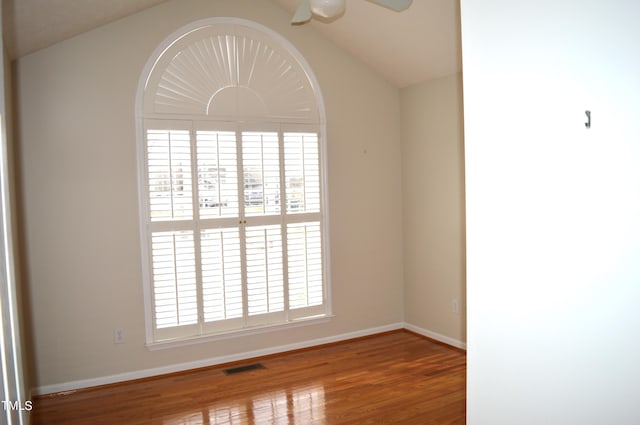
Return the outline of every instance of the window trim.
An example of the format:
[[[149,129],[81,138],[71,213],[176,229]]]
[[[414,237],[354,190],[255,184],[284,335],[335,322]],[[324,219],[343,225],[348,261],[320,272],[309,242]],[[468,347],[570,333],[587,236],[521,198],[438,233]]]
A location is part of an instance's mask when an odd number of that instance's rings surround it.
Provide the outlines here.
[[[264,333],[281,331],[306,326],[327,323],[334,317],[333,313],[328,312],[321,316],[296,320],[285,323],[272,324],[243,329],[191,337],[173,339],[150,342],[146,343],[147,350],[153,351],[168,348],[173,348],[218,341],[241,337],[263,334]]]
[[[331,282],[331,263],[330,259],[327,149],[326,136],[326,115],[323,98],[316,78],[309,65],[299,51],[285,38],[271,29],[255,22],[238,18],[215,17],[196,21],[173,32],[158,45],[147,61],[139,78],[135,102],[135,116],[139,225],[139,229],[143,293],[146,348],[151,350],[188,345],[282,330],[297,327],[328,322],[333,316]],[[153,278],[151,274],[151,250],[148,240],[150,234],[146,227],[149,222],[149,203],[146,186],[145,135],[145,119],[160,120],[170,126],[172,118],[183,125],[185,121],[207,121],[204,116],[178,116],[167,114],[144,114],[145,92],[155,66],[166,51],[190,33],[204,27],[218,24],[245,26],[259,32],[284,49],[295,59],[306,75],[313,91],[319,120],[311,125],[318,134],[321,177],[321,210],[320,215],[323,246],[323,266],[325,301],[325,309],[322,315],[290,320],[288,322],[264,325],[189,337],[181,337],[169,340],[156,340],[154,336],[153,309],[152,303],[153,293]],[[280,127],[280,132],[310,129],[309,123],[284,121],[275,123]],[[262,120],[251,117],[252,122],[268,125],[274,121],[269,119]]]

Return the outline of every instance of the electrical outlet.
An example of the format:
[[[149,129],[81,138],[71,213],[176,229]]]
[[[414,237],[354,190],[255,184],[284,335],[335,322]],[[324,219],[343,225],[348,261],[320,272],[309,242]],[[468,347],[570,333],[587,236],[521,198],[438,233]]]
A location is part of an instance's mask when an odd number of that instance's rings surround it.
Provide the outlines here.
[[[114,344],[121,344],[125,343],[125,333],[123,328],[116,328],[114,331]]]
[[[454,298],[452,301],[451,305],[452,313],[457,314],[459,314],[459,303],[457,298]]]

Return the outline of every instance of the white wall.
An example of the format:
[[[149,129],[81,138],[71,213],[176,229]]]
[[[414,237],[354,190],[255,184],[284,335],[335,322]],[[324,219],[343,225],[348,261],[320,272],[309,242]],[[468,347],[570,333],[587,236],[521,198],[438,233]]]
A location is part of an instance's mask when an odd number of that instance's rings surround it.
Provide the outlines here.
[[[23,283],[19,271],[20,246],[18,224],[15,152],[16,146],[13,128],[13,100],[11,64],[4,41],[4,37],[0,36],[0,137],[1,141],[0,152],[0,189],[1,193],[0,208],[0,244],[0,262],[0,315],[2,319],[2,329],[0,333],[0,366],[2,370],[0,374],[0,400],[14,402],[19,402],[20,407],[25,407],[26,401],[30,398],[31,378],[29,371],[30,353],[28,342],[28,327],[22,307],[25,297]],[[28,411],[6,409],[4,405],[0,417],[0,422],[27,423]],[[2,18],[5,18],[5,9],[0,5]],[[3,20],[0,30],[6,24]]]
[[[467,212],[468,424],[637,424],[640,417],[640,339],[640,311],[636,305],[640,295],[640,172],[640,50],[639,3],[631,0],[597,1],[541,0],[515,3],[509,0],[465,0],[461,3],[465,100],[466,198]],[[585,129],[585,109],[592,112],[592,129]]]
[[[306,26],[290,27],[288,13],[263,0],[175,0],[19,59],[16,64],[17,109],[25,234],[25,278],[29,285],[36,386],[47,389],[61,389],[65,383],[75,382],[198,361],[397,324],[403,321],[400,116],[399,91]],[[145,348],[136,184],[134,101],[137,82],[145,62],[159,43],[178,28],[197,19],[214,16],[234,16],[254,20],[282,34],[300,50],[316,73],[327,106],[329,185],[333,306],[335,318],[326,324],[275,333],[151,352]],[[113,345],[113,329],[125,328],[126,344]]]
[[[466,340],[465,305],[464,158],[461,74],[457,74],[407,87],[401,90],[401,104],[403,199],[405,303],[405,321],[412,326],[425,330],[454,345],[463,346]],[[458,313],[454,313],[452,304],[454,299],[458,303]]]

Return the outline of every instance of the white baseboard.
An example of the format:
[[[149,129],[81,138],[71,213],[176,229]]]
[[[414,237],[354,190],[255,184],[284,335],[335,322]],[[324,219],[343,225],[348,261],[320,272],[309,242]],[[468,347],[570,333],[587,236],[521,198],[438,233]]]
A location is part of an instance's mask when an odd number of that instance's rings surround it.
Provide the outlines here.
[[[52,394],[139,379],[216,365],[238,361],[300,349],[323,345],[400,329],[405,329],[458,348],[466,349],[466,343],[438,333],[424,329],[408,323],[396,323],[388,325],[321,338],[263,349],[183,363],[107,376],[37,387],[32,390],[31,395],[39,395]]]
[[[388,325],[321,338],[258,350],[224,356],[166,366],[89,379],[80,380],[57,384],[40,386],[33,389],[31,394],[38,395],[53,394],[63,392],[133,380],[211,366],[274,354],[352,339],[405,328],[405,323],[396,323]]]
[[[419,327],[408,323],[404,323],[403,327],[408,330],[429,338],[430,338],[454,347],[466,350],[466,343],[456,339],[448,337],[444,335],[425,329]]]

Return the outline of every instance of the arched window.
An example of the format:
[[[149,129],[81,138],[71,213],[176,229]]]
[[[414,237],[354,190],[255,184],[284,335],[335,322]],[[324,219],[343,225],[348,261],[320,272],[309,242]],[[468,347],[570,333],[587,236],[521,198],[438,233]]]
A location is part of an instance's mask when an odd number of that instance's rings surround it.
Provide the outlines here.
[[[326,318],[330,315],[328,283],[324,162],[324,107],[318,85],[307,63],[291,44],[274,32],[254,22],[232,18],[216,18],[199,21],[180,29],[159,46],[147,63],[140,80],[137,101],[139,191],[147,344],[152,346],[237,332],[245,333]]]

